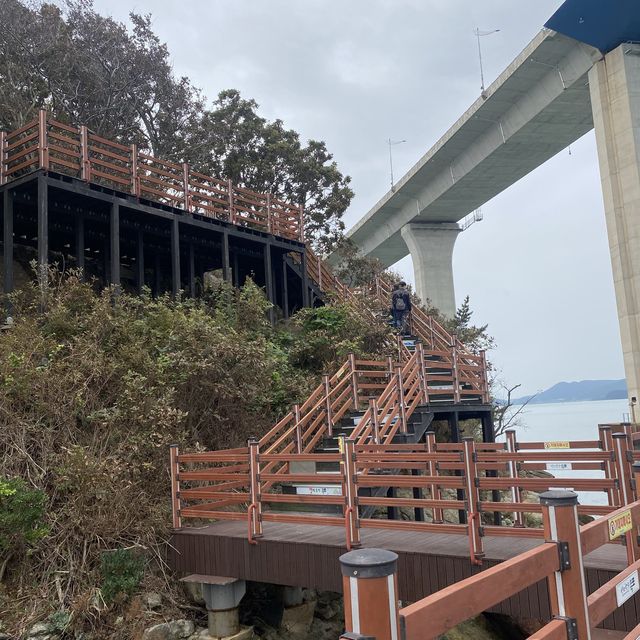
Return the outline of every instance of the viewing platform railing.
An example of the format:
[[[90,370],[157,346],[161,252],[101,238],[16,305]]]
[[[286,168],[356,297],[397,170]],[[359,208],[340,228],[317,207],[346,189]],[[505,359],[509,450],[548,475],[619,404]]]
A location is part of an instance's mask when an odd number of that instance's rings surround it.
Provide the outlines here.
[[[540,514],[544,511],[534,494],[559,488],[604,493],[602,504],[580,504],[577,512],[583,516],[606,516],[639,498],[638,468],[631,465],[638,456],[633,450],[631,425],[601,426],[599,440],[567,442],[517,442],[514,432],[509,432],[506,443],[478,443],[468,437],[461,443],[436,443],[434,432],[427,433],[425,444],[358,444],[356,440],[341,438],[337,454],[305,452],[297,430],[291,430],[277,446],[269,439],[265,445],[253,439],[246,448],[207,453],[181,454],[175,446],[171,450],[173,527],[182,528],[184,520],[247,520],[249,541],[253,543],[262,535],[262,523],[272,521],[345,527],[347,549],[360,545],[362,528],[381,528],[467,535],[471,560],[475,564],[482,564],[484,536],[544,538],[544,530],[524,514]],[[429,516],[431,521],[377,519],[375,509],[403,509]],[[600,471],[603,477],[556,478],[542,471]],[[637,541],[628,530],[624,535],[629,563],[639,560]],[[278,504],[317,506],[322,513],[276,510]],[[508,520],[503,517],[501,527],[492,523],[495,512],[512,514]],[[493,500],[495,490],[506,497],[504,501]],[[333,507],[333,513],[326,513],[326,507]],[[327,471],[327,462],[335,468]],[[387,497],[390,488],[394,497]]]
[[[223,180],[195,171],[186,163],[176,163],[160,159],[138,149],[136,144],[126,145],[97,136],[85,126],[75,127],[55,120],[46,111],[41,110],[38,117],[15,131],[0,133],[0,184],[4,184],[33,171],[42,170],[52,171],[72,177],[147,201],[163,204],[208,218],[214,218],[302,242],[304,238],[303,207],[282,201],[269,194],[259,193],[235,184],[230,180]]]

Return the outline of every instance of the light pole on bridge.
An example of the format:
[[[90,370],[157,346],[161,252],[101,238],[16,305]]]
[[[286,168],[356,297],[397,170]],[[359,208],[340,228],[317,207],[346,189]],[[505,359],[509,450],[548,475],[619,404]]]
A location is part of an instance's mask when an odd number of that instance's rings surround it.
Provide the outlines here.
[[[408,142],[405,140],[401,140],[395,141],[390,138],[388,140],[389,151],[390,171],[390,175],[391,191],[394,191],[393,164],[392,161],[392,146],[393,146]]]
[[[482,97],[485,97],[485,84],[484,77],[482,56],[481,41],[481,37],[488,36],[499,32],[501,29],[487,30],[481,30],[477,27],[474,31],[477,38],[479,61],[480,66],[481,82],[481,93]]]

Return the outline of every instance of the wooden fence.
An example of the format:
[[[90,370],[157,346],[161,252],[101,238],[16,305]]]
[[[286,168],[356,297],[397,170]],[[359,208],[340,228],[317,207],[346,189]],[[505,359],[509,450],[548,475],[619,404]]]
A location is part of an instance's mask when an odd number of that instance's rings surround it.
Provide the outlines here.
[[[557,491],[542,494],[539,506],[543,519],[543,543],[534,549],[451,586],[401,610],[399,614],[401,637],[406,640],[428,640],[437,638],[458,624],[483,612],[527,587],[547,579],[554,619],[529,637],[538,640],[588,640],[591,636],[591,631],[639,590],[640,556],[637,543],[637,535],[640,524],[640,501],[634,501],[610,513],[605,517],[579,527],[578,518],[580,511],[576,494],[568,491]],[[619,540],[628,534],[632,551],[627,568],[587,597],[583,563],[583,557],[606,544]],[[640,625],[625,636],[626,640],[637,640],[640,630]]]
[[[0,134],[0,184],[4,184],[30,172],[42,169],[63,174],[122,193],[133,195],[144,201],[156,202],[208,218],[214,218],[295,240],[304,241],[303,208],[283,201],[269,194],[263,194],[235,185],[231,180],[223,180],[194,171],[187,163],[176,163],[157,158],[133,145],[126,145],[97,136],[85,126],[75,127],[55,120],[43,109],[37,118],[15,131]]]
[[[173,527],[182,528],[184,519],[247,519],[249,540],[253,542],[262,534],[262,522],[276,521],[311,525],[318,524],[344,527],[347,548],[360,545],[362,528],[386,528],[465,535],[469,538],[470,560],[475,564],[482,564],[484,536],[522,537],[544,539],[545,533],[530,514],[542,514],[545,509],[531,498],[534,493],[558,489],[603,493],[603,504],[582,504],[576,509],[580,515],[606,516],[637,499],[639,486],[633,479],[632,463],[637,456],[631,449],[631,437],[626,425],[621,427],[601,426],[599,440],[568,442],[517,442],[512,431],[506,443],[477,443],[468,437],[463,443],[437,443],[431,431],[423,444],[360,444],[354,439],[342,439],[337,453],[313,453],[312,440],[301,439],[300,430],[288,430],[288,440],[274,441],[272,433],[264,445],[256,439],[245,448],[215,452],[182,454],[171,448]],[[406,509],[409,514],[426,513],[430,521],[406,520],[383,520],[376,516],[376,509]],[[546,469],[602,472],[603,477],[559,479],[534,473]],[[639,559],[637,546],[629,533],[625,534],[630,563]],[[274,505],[305,505],[307,512],[274,509]],[[496,526],[490,517],[496,512],[511,515]],[[493,500],[496,490],[504,501]],[[523,492],[532,492],[527,500]]]

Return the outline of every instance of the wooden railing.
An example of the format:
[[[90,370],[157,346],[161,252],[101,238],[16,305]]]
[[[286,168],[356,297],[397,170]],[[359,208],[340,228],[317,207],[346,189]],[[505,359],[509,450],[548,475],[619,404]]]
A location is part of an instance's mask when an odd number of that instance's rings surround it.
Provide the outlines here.
[[[474,354],[461,343],[456,336],[451,334],[418,304],[413,304],[409,319],[411,331],[423,344],[426,357],[439,362],[443,368],[449,367],[452,372],[432,371],[427,380],[427,385],[434,388],[434,397],[438,395],[436,389],[449,386],[456,389],[455,402],[459,402],[466,396],[477,396],[479,391],[484,402],[489,403],[489,387],[486,357],[484,351]],[[369,286],[353,289],[348,287],[337,278],[327,263],[316,256],[311,249],[307,248],[307,275],[323,291],[346,303],[369,318],[372,314],[371,306],[365,304],[365,300],[373,301],[379,308],[381,314],[385,314],[391,304],[392,282],[386,274],[378,275]],[[399,340],[397,345],[388,345],[398,351],[397,361],[404,363],[410,357]]]
[[[584,565],[584,556],[607,544],[619,540],[625,531],[631,531],[635,541],[640,525],[640,501],[634,501],[613,512],[609,516],[580,527],[578,497],[573,491],[560,490],[542,493],[539,505],[543,521],[544,541],[539,546],[466,579],[455,583],[399,610],[397,595],[397,554],[379,549],[366,549],[356,554],[345,554],[339,559],[342,566],[346,633],[340,638],[376,640],[435,640],[461,623],[486,611],[541,581],[546,581],[552,619],[528,638],[538,640],[590,640],[596,627],[638,593],[640,564],[637,543],[634,543],[635,553],[629,565],[590,595]],[[639,625],[625,636],[625,640],[638,640]]]
[[[437,638],[458,624],[487,610],[541,580],[547,580],[553,619],[529,638],[539,640],[556,640],[589,639],[593,629],[638,591],[638,573],[640,569],[640,556],[637,544],[637,535],[640,524],[640,501],[630,502],[607,516],[579,528],[577,498],[575,493],[563,491],[542,494],[539,506],[543,516],[545,542],[534,549],[451,586],[399,611],[401,637],[405,640],[429,640]],[[623,536],[625,531],[631,532],[633,554],[627,567],[593,593],[588,595],[582,557]],[[625,636],[625,640],[636,640],[640,631],[640,625]]]
[[[523,514],[539,514],[544,511],[538,503],[524,500],[522,491],[535,493],[569,486],[574,491],[603,492],[607,497],[606,504],[582,504],[577,508],[580,515],[606,516],[637,499],[640,485],[632,480],[640,465],[632,468],[631,439],[625,428],[601,427],[599,440],[572,442],[540,442],[518,443],[511,431],[507,443],[476,443],[469,437],[462,443],[436,443],[434,433],[428,433],[424,444],[357,444],[354,440],[343,438],[337,453],[314,453],[311,446],[306,453],[298,435],[291,432],[292,440],[251,442],[247,448],[208,453],[180,454],[175,447],[171,451],[174,527],[181,527],[183,519],[248,519],[248,538],[253,541],[262,534],[261,522],[270,521],[341,526],[345,528],[347,547],[360,545],[360,530],[367,527],[436,532],[468,536],[471,562],[481,564],[483,556],[483,538],[487,535],[544,539],[544,530],[528,524]],[[384,520],[374,517],[376,509],[403,509],[430,515],[431,522],[412,520]],[[293,512],[275,512],[271,506],[282,503],[335,506],[333,515]],[[604,477],[557,479],[550,475],[533,474],[544,469],[601,471]],[[637,544],[627,531],[626,540],[630,563],[639,559]],[[496,512],[513,514],[513,518],[498,527],[486,517]],[[411,488],[413,497],[386,497],[389,489],[405,492]],[[507,495],[505,501],[493,500],[494,491]],[[360,495],[363,488],[371,488],[371,495]],[[385,488],[384,496],[376,495],[375,489]],[[303,486],[304,495],[297,494],[297,485]],[[327,471],[326,463],[334,464],[335,470]],[[465,517],[453,522],[459,513]]]
[[[282,201],[269,194],[263,194],[235,185],[229,180],[223,180],[194,171],[188,164],[171,162],[157,158],[138,149],[136,145],[126,145],[97,136],[85,126],[75,127],[55,120],[45,111],[40,111],[39,117],[14,132],[0,133],[0,184],[4,184],[28,173],[41,169],[53,171],[112,189],[117,192],[131,194],[143,200],[164,204],[183,210],[187,213],[224,220],[236,225],[249,227],[294,240],[304,241],[302,207]]]

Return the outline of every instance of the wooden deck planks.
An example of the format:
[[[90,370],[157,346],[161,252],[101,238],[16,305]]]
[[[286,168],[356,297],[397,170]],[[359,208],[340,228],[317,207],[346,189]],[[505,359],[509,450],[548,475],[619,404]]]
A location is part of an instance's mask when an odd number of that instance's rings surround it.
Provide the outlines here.
[[[284,523],[264,523],[264,538],[256,545],[249,545],[246,539],[246,524],[239,521],[226,521],[199,528],[187,528],[174,533],[168,555],[169,565],[182,574],[200,573],[238,577],[250,580],[340,592],[342,587],[338,558],[345,551],[343,531],[337,527],[292,525]],[[363,546],[389,549],[399,554],[399,597],[406,602],[412,602],[465,578],[478,571],[470,563],[467,536],[381,529],[366,529],[362,531]],[[608,545],[585,557],[588,591],[593,592],[626,566],[626,549],[620,545]],[[546,582],[543,581],[513,596],[493,609],[497,612],[528,618],[548,619],[550,615]],[[486,568],[538,546],[539,541],[525,538],[485,537]],[[630,630],[640,618],[640,598],[636,596],[602,624],[606,630]]]

